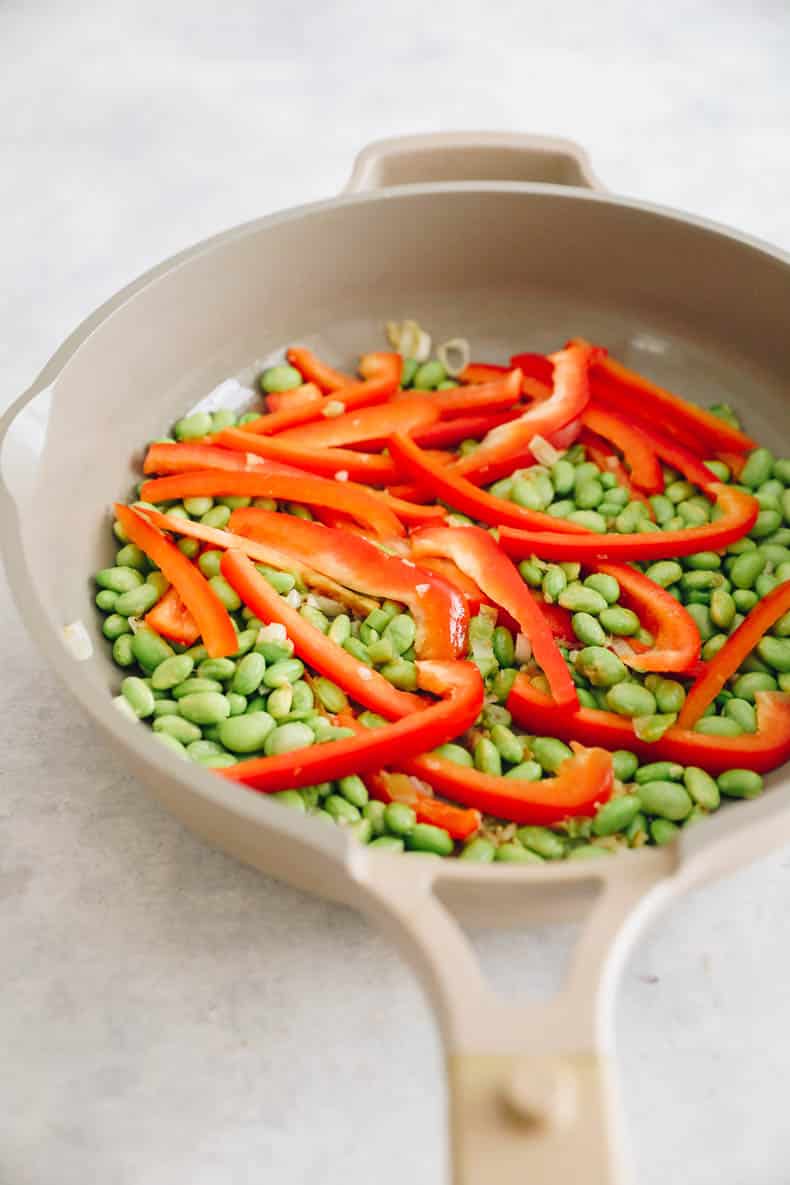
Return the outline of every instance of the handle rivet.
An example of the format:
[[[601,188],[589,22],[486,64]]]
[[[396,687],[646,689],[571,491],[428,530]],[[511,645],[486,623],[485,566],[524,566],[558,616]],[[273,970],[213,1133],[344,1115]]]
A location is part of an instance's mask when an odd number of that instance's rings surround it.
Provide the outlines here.
[[[576,1103],[576,1079],[571,1067],[561,1062],[529,1060],[518,1066],[503,1084],[500,1091],[500,1099],[512,1118],[530,1127],[545,1129],[565,1126],[573,1117]]]

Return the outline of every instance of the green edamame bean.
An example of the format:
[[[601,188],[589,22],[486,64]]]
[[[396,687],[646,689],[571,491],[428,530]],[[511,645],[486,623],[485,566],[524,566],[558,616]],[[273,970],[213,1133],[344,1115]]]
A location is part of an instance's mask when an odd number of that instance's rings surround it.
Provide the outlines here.
[[[229,750],[234,753],[248,754],[262,749],[267,739],[277,725],[271,714],[262,711],[249,714],[232,715],[218,722],[218,733],[220,742]]]
[[[790,459],[782,458],[774,460],[773,473],[774,477],[785,485],[790,485]]]
[[[781,673],[790,672],[790,639],[784,638],[776,638],[766,634],[758,643],[757,651],[761,659],[772,669]]]
[[[329,625],[329,620],[321,610],[314,606],[305,603],[301,606],[299,611],[300,615],[314,627],[324,634],[328,633]]]
[[[230,715],[230,706],[226,697],[218,691],[198,691],[184,696],[178,700],[178,713],[191,722],[201,725],[210,725],[217,724]]]
[[[173,649],[155,632],[145,627],[137,630],[132,639],[132,649],[135,659],[147,674],[152,674],[159,664],[174,654]]]
[[[647,688],[635,683],[624,681],[612,687],[606,694],[606,704],[610,710],[620,715],[631,717],[641,717],[653,715],[656,711],[656,701],[654,696]]]
[[[580,510],[595,510],[603,500],[604,494],[604,490],[599,479],[592,478],[575,485],[575,501]]]
[[[548,567],[544,574],[541,587],[544,598],[548,603],[554,603],[567,586],[568,580],[565,572],[561,566],[553,564]]]
[[[576,669],[595,687],[611,687],[626,679],[628,675],[626,667],[616,655],[601,646],[587,646],[577,653],[575,661]]]
[[[720,792],[728,797],[751,798],[758,796],[763,791],[763,779],[761,775],[748,769],[731,769],[719,775],[717,782]]]
[[[683,570],[680,564],[672,560],[664,560],[652,564],[646,571],[646,576],[653,581],[662,587],[666,588],[680,580],[683,574]]]
[[[536,852],[517,843],[511,842],[507,842],[497,847],[495,853],[495,862],[522,863],[533,863],[531,864],[543,863],[542,857]]]
[[[691,603],[687,605],[687,611],[694,620],[698,628],[702,640],[706,641],[713,636],[716,631],[711,619],[709,608],[703,604],[697,604]]]
[[[597,615],[607,608],[607,601],[600,593],[577,582],[573,582],[560,592],[558,599],[560,606],[574,612],[584,612]]]
[[[546,513],[556,518],[567,518],[575,509],[575,503],[567,498],[553,503],[546,508]]]
[[[154,733],[153,738],[162,746],[175,753],[183,759],[188,761],[188,755],[183,745],[174,737],[166,733]]]
[[[654,843],[658,846],[662,846],[670,842],[676,838],[680,830],[676,824],[664,818],[655,818],[650,823],[650,833]]]
[[[369,846],[377,849],[396,852],[403,852],[405,848],[404,842],[401,838],[390,835],[382,835],[372,840]]]
[[[702,551],[684,558],[684,563],[687,569],[694,571],[702,571],[713,572],[718,571],[721,567],[721,558],[716,552],[708,551]]]
[[[665,780],[656,780],[640,784],[636,793],[643,810],[650,815],[656,815],[672,821],[678,821],[687,817],[692,808],[692,800],[686,788],[680,782]]]
[[[339,614],[332,622],[329,629],[328,637],[338,645],[342,645],[351,635],[351,618],[346,614]]]
[[[363,817],[349,826],[349,830],[354,836],[357,841],[363,844],[368,844],[372,836],[372,828],[369,820]]]
[[[704,770],[698,767],[690,766],[685,769],[683,777],[684,783],[693,801],[700,806],[710,811],[716,810],[720,803],[720,794],[716,781]]]
[[[330,680],[324,677],[318,677],[313,682],[314,691],[323,707],[330,713],[335,714],[348,708],[348,700],[344,691]]]
[[[790,490],[785,490],[781,497],[781,510],[783,519],[786,524],[790,523]]]
[[[559,458],[552,466],[550,472],[552,483],[557,494],[562,496],[569,493],[574,488],[575,478],[575,468],[567,459]]]
[[[720,717],[713,715],[701,718],[694,726],[694,731],[707,735],[729,737],[742,735],[742,728],[735,720],[729,717]]]
[[[197,741],[201,739],[201,730],[197,725],[176,714],[155,715],[153,722],[153,731],[159,733],[165,733],[173,737],[184,745]]]
[[[116,566],[99,570],[95,575],[95,580],[100,588],[122,595],[144,584],[144,579],[140,571],[133,567]]]
[[[221,504],[215,506],[200,518],[200,522],[205,525],[220,529],[224,529],[226,527],[231,515],[231,508],[225,505]]]
[[[641,804],[639,798],[634,794],[612,798],[599,808],[592,822],[592,830],[595,835],[600,836],[611,835],[624,830],[628,827],[640,811]]]
[[[129,543],[117,551],[115,559],[117,567],[125,567],[132,568],[144,574],[148,571],[150,565],[145,553],[135,544]]]
[[[755,708],[747,700],[733,697],[726,702],[724,709],[724,714],[737,722],[744,733],[753,733],[757,731],[757,721]]]
[[[382,636],[390,642],[397,654],[402,655],[414,644],[416,632],[415,622],[411,617],[405,614],[399,614],[391,619],[385,628]]]
[[[108,589],[102,589],[96,594],[95,601],[97,607],[105,613],[112,613],[116,602],[120,594]]]
[[[372,831],[373,835],[378,836],[383,835],[386,829],[386,826],[384,817],[386,808],[384,803],[374,800],[370,800],[364,805],[363,812],[363,817],[367,818],[371,824]]]
[[[517,832],[517,837],[522,846],[534,852],[546,860],[562,859],[565,853],[566,845],[562,837],[555,832],[546,827],[538,826],[521,826]]]
[[[406,845],[409,850],[414,851],[432,853],[438,856],[446,857],[452,854],[454,850],[454,843],[447,831],[431,824],[416,823],[406,837]]]
[[[342,644],[344,649],[359,661],[370,667],[374,665],[371,659],[366,646],[357,638],[352,635],[347,638]]]
[[[112,656],[115,663],[122,668],[126,668],[135,664],[135,659],[132,647],[132,635],[129,633],[123,633],[116,637],[113,643],[112,652]]]
[[[313,744],[315,738],[312,730],[305,722],[287,722],[269,731],[264,743],[265,755],[270,756],[295,751],[308,747]],[[252,717],[248,717],[254,719],[258,717],[257,713]]]
[[[430,360],[418,366],[413,379],[413,387],[418,390],[429,390],[434,389],[447,378],[445,367],[437,360]]]
[[[603,646],[606,640],[606,634],[604,628],[597,618],[588,613],[582,612],[573,613],[572,622],[572,628],[577,638],[586,646]]]
[[[156,718],[163,715],[178,715],[178,702],[169,698],[155,699],[153,716]]]
[[[772,476],[774,464],[773,454],[767,448],[757,448],[751,452],[739,478],[740,484],[751,489],[757,488]]]
[[[194,741],[187,746],[188,755],[195,761],[201,761],[207,757],[217,755],[223,752],[222,746],[214,740],[204,738],[204,739]]]
[[[211,587],[225,608],[230,612],[234,612],[241,608],[241,600],[236,592],[221,575],[210,578],[208,583]]]
[[[750,589],[741,589],[735,588],[731,595],[738,611],[744,613],[750,611],[757,603],[759,599],[757,593]]]
[[[634,778],[638,769],[639,765],[638,759],[635,754],[627,750],[620,749],[613,752],[612,756],[614,777],[624,783],[631,782]]]
[[[236,663],[232,660],[228,658],[223,658],[213,659],[209,658],[201,662],[198,668],[198,674],[200,677],[210,679],[221,682],[225,682],[232,678],[236,670]]]
[[[660,713],[678,713],[685,702],[686,692],[682,684],[674,680],[661,678],[651,689],[656,701],[657,708]]]
[[[361,819],[360,811],[351,803],[340,795],[332,794],[327,797],[324,803],[324,808],[338,824],[353,824]]]
[[[475,745],[474,752],[474,765],[481,772],[495,776],[500,776],[502,772],[501,758],[498,750],[493,741],[487,738],[480,738]]]
[[[519,764],[524,758],[524,743],[506,724],[496,724],[491,728],[490,737],[502,759],[510,764]]]
[[[511,779],[516,780],[537,781],[541,779],[543,770],[536,760],[526,760],[514,766],[506,772],[505,777]]]
[[[747,700],[751,703],[755,703],[755,693],[760,690],[771,691],[777,690],[777,684],[775,678],[769,674],[758,672],[750,672],[739,677],[734,684],[732,689],[735,697]]]
[[[127,617],[113,613],[106,618],[102,626],[102,633],[108,640],[115,641],[121,636],[132,632]]]
[[[356,775],[349,775],[338,780],[337,787],[339,793],[354,806],[361,810],[367,803],[369,798],[367,789],[364,783],[360,777]]]
[[[726,643],[727,639],[727,635],[722,633],[714,635],[703,644],[701,654],[704,661],[710,661],[723,647]]]
[[[173,434],[179,441],[194,439],[208,435],[212,429],[212,422],[211,415],[206,412],[196,412],[181,419],[174,425]]]
[[[414,691],[417,687],[417,671],[415,663],[399,659],[384,665],[380,668],[380,674],[399,690]]]
[[[235,660],[239,660],[243,657],[255,647],[257,651],[259,646],[256,646],[259,630],[254,628],[251,628],[241,631],[237,636],[237,640],[238,648],[231,657]],[[264,654],[261,648],[260,653]]]
[[[259,683],[261,678],[267,687],[274,688],[290,684],[302,678],[304,671],[304,664],[298,659],[284,659],[277,662],[260,672]],[[233,685],[237,682],[243,664],[240,663]],[[243,694],[247,694],[242,687],[234,686],[234,690],[239,690]],[[256,672],[261,669],[258,665]],[[251,654],[246,658],[253,658]]]
[[[607,605],[613,605],[618,601],[620,594],[620,588],[616,579],[610,575],[602,573],[593,573],[584,579],[584,587],[592,590],[604,599]]]
[[[773,627],[772,633],[775,637],[782,638],[790,637],[790,611],[779,618]]]
[[[771,535],[781,526],[782,516],[779,511],[771,509],[764,509],[759,512],[757,519],[749,534],[752,539],[764,539]]]
[[[281,805],[290,809],[294,809],[300,813],[306,813],[306,805],[303,797],[297,790],[288,790],[271,794],[271,799]],[[317,816],[324,816],[334,822],[333,816],[324,811],[316,812]]]
[[[639,784],[652,781],[682,781],[685,767],[677,763],[660,761],[651,763],[642,767],[637,771],[635,780]]]
[[[462,766],[472,768],[474,763],[472,757],[468,751],[460,745],[452,743],[447,743],[434,750],[434,755]]]
[[[531,746],[531,754],[534,760],[538,762],[544,771],[551,773],[556,773],[564,762],[573,756],[572,750],[560,740],[552,737],[536,737]]]
[[[599,619],[602,626],[612,635],[624,637],[636,635],[640,628],[640,622],[638,616],[631,610],[617,605],[603,610],[600,614]]]
[[[733,585],[738,589],[752,589],[758,576],[764,571],[767,561],[765,556],[760,550],[756,549],[744,553],[736,557],[729,567],[729,574]]]
[[[550,480],[545,475],[530,475],[526,477],[517,476],[513,479],[510,494],[510,500],[520,507],[537,511],[545,511],[554,499],[554,489]]]
[[[212,578],[220,574],[220,565],[223,552],[216,550],[209,550],[202,553],[198,560],[198,565],[203,575],[208,579]]]
[[[410,834],[417,822],[415,811],[408,804],[400,802],[391,802],[386,807],[384,813],[384,822],[387,829],[391,834],[404,837]]]
[[[224,689],[219,681],[193,676],[188,678],[181,683],[174,686],[170,689],[171,697],[177,701],[191,694],[207,692],[214,692],[221,693]]]
[[[198,497],[184,499],[183,506],[189,516],[195,518],[199,518],[213,508],[214,502],[212,497]]]
[[[710,609],[710,617],[714,625],[721,629],[729,629],[737,611],[736,603],[731,594],[721,588],[715,588],[711,594]]]
[[[541,586],[545,569],[543,565],[536,559],[527,560],[521,561],[518,566],[521,577],[529,586],[537,588]]]
[[[655,495],[648,498],[654,513],[656,522],[662,526],[670,520],[674,515],[674,505],[665,495]]]
[[[693,592],[710,591],[719,587],[723,584],[724,578],[721,573],[708,570],[693,570],[685,573],[681,580],[681,588],[686,592]]]
[[[167,658],[158,664],[151,677],[152,687],[158,691],[168,690],[184,683],[190,676],[194,668],[194,661],[188,654],[181,654]]]
[[[294,389],[302,385],[303,379],[299,371],[287,364],[277,364],[266,369],[260,376],[259,385],[264,393],[278,393]]]
[[[495,658],[501,667],[512,667],[515,662],[515,645],[513,637],[509,629],[503,626],[499,626],[494,630],[493,645],[493,650]]]
[[[151,689],[143,679],[135,676],[128,676],[121,682],[121,693],[128,703],[138,718],[144,718],[153,714],[155,698]]]
[[[614,525],[618,533],[627,534],[642,531],[647,520],[644,506],[641,502],[635,501],[628,504],[617,517]]]
[[[479,863],[490,863],[494,861],[496,850],[495,845],[490,841],[482,837],[475,837],[466,843],[459,855],[459,859]]]
[[[247,707],[247,700],[245,696],[229,691],[225,693],[230,707],[230,715],[233,717],[244,714]]]
[[[573,848],[568,855],[568,859],[572,861],[604,858],[612,854],[607,848],[590,843],[581,844]]]

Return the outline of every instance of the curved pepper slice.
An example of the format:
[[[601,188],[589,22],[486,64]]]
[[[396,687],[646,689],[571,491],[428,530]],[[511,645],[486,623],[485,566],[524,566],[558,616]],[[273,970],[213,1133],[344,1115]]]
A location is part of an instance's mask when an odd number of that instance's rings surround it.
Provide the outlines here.
[[[466,600],[470,615],[476,615],[479,611],[481,605],[488,602],[486,596],[470,577],[467,573],[461,571],[455,563],[445,557],[437,556],[421,557],[421,566],[427,570],[436,573],[462,592]]]
[[[503,524],[526,530],[556,532],[558,520],[545,513],[525,509],[477,488],[470,480],[453,472],[455,466],[441,466],[407,437],[395,434],[389,441],[390,454],[412,479],[450,506],[480,521],[496,526]],[[590,532],[571,522],[562,525],[566,531],[579,531],[579,538],[585,538]]]
[[[310,350],[304,347],[291,347],[286,351],[286,356],[290,364],[300,371],[307,382],[314,383],[323,392],[333,392],[345,386],[353,384],[355,380],[350,376],[337,371],[322,361]]]
[[[469,362],[458,377],[461,383],[473,385],[494,381],[507,373],[509,368],[504,365],[475,362]],[[519,365],[513,362],[513,367]]]
[[[785,581],[760,600],[741,623],[691,686],[678,719],[678,726],[686,728],[692,727],[723,688],[728,679],[736,672],[764,635],[790,608],[790,581]]]
[[[398,470],[391,458],[381,455],[340,448],[305,448],[287,441],[286,434],[278,436],[255,436],[236,428],[228,428],[219,433],[216,438],[218,444],[227,447],[215,450],[227,455],[228,450],[239,450],[233,455],[238,456],[246,452],[326,477],[333,477],[338,473],[346,473],[351,480],[383,485],[389,484],[397,480]],[[209,463],[197,468],[218,467]],[[150,453],[153,448],[181,446],[151,446]],[[158,470],[165,473],[180,470]],[[242,468],[239,464],[226,468]]]
[[[288,788],[300,787],[353,774],[362,774],[397,763],[403,758],[444,743],[469,727],[478,714],[483,702],[483,686],[479,673],[473,664],[457,662],[419,662],[417,666],[420,689],[443,695],[443,699],[415,711],[391,724],[346,738],[271,757],[254,758],[219,771],[222,776],[268,793]]]
[[[232,549],[223,554],[221,565],[222,574],[248,608],[264,623],[276,622],[284,626],[298,656],[323,675],[333,680],[358,702],[376,712],[395,718],[422,709],[423,703],[420,697],[394,688],[383,676],[354,657],[309,622],[281,596],[257,570],[249,558],[240,551]]]
[[[600,748],[577,748],[577,752],[561,764],[555,777],[532,782],[485,774],[471,768],[461,766],[430,753],[399,762],[400,767],[429,783],[436,790],[446,797],[489,814],[523,824],[547,825],[559,822],[570,816],[593,816],[598,806],[610,798],[613,785],[612,755]]]
[[[700,487],[706,494],[710,493],[712,487],[721,479],[701,461],[699,457],[687,447],[652,428],[645,428],[641,431],[657,456],[680,472],[687,480]]]
[[[443,420],[424,429],[414,431],[410,436],[423,449],[439,449],[452,447],[467,439],[478,439],[497,426],[511,422],[522,414],[519,409],[509,411],[459,416],[450,420]]]
[[[631,500],[638,500],[642,502],[651,521],[655,521],[655,515],[648,496],[644,491],[634,484],[628,471],[618,455],[607,441],[585,428],[580,435],[579,440],[585,447],[587,457],[603,472],[610,472],[614,474],[619,484],[628,490]]]
[[[359,409],[289,430],[281,434],[280,439],[288,444],[302,448],[314,449],[340,447],[365,443],[371,450],[384,446],[389,435],[395,432],[411,433],[435,423],[439,417],[439,407],[426,398],[404,398],[392,402]]]
[[[339,387],[332,388],[331,400],[342,402],[346,411],[386,401],[395,394],[400,385],[403,360],[400,354],[387,352],[374,352],[362,356],[359,365],[359,373],[363,376],[362,381],[350,380]]]
[[[338,482],[309,474],[272,472],[267,469],[264,473],[209,471],[175,475],[145,482],[140,491],[142,500],[154,503],[193,497],[235,496],[266,497],[331,508],[346,513],[379,536],[386,537],[403,535],[404,531],[399,520],[384,502],[357,484]]]
[[[611,563],[600,563],[596,566],[598,571],[616,578],[621,590],[623,603],[637,614],[654,636],[654,644],[643,652],[621,656],[624,663],[633,669],[645,672],[687,672],[693,668],[699,658],[701,645],[699,630],[694,620],[685,608],[671,594],[644,575],[628,565]]]
[[[461,386],[438,391],[428,391],[410,390],[403,393],[402,399],[420,395],[441,411],[442,417],[446,418],[487,408],[491,412],[509,408],[519,401],[521,393],[522,375],[520,370],[514,369],[490,381],[469,387]]]
[[[288,402],[279,404],[276,410],[272,410],[245,424],[243,430],[249,433],[272,434],[312,420],[319,414],[327,402],[315,384],[306,384],[301,387],[288,392],[289,398]]]
[[[655,450],[639,428],[633,426],[619,415],[594,406],[588,406],[582,414],[582,423],[593,432],[614,444],[623,455],[630,472],[630,477],[634,484],[648,493],[657,493],[663,490],[664,484],[661,468]]]
[[[544,671],[556,701],[565,704],[578,704],[578,696],[567,666],[555,643],[550,625],[515,567],[487,532],[477,527],[427,527],[411,537],[412,553],[418,558],[427,555],[445,556],[466,572],[492,601],[504,609],[530,641],[535,659]]]
[[[715,775],[732,768],[748,768],[764,774],[790,759],[790,695],[774,692],[756,692],[758,732],[734,737],[711,736],[674,725],[656,742],[646,742],[637,737],[631,719],[606,711],[582,707],[569,711],[535,689],[523,675],[518,675],[506,705],[521,726],[537,733],[556,736],[569,742],[575,740],[585,744],[598,744],[610,750],[626,748],[648,761],[664,760],[699,766]]]
[[[588,532],[582,535],[568,532],[564,522],[562,532],[556,531],[557,519],[553,520],[555,533],[514,529],[511,523],[504,523],[500,532],[500,544],[511,557],[521,559],[534,555],[554,560],[588,561],[602,559],[627,560],[648,560],[686,556],[701,550],[720,550],[746,535],[755,524],[760,504],[751,496],[724,484],[710,486],[723,515],[715,521],[701,526],[671,530],[617,535]]]
[[[166,578],[175,588],[197,625],[208,653],[212,658],[226,657],[238,651],[238,640],[230,616],[214,590],[196,566],[163,534],[138,511],[128,505],[116,504],[114,508],[116,517],[122,524],[131,540],[159,567]]]
[[[234,510],[229,523],[233,530],[267,544],[272,544],[302,559],[340,584],[374,596],[388,598],[405,603],[413,614],[418,630],[417,649],[421,657],[441,659],[454,658],[465,651],[468,620],[468,612],[463,594],[447,581],[396,556],[389,555],[359,535],[256,508]]]
[[[153,474],[166,475],[211,469],[220,469],[232,471],[244,471],[254,467],[257,462],[250,463],[247,457],[241,453],[203,443],[168,443],[161,442],[151,444],[147,451],[143,467],[144,474],[148,475]]]
[[[587,347],[572,346],[552,356],[554,389],[550,398],[528,408],[519,419],[493,429],[474,452],[456,462],[453,467],[456,475],[465,476],[485,470],[487,466],[500,463],[521,453],[537,435],[548,436],[579,416],[589,402],[590,394],[587,374],[592,351]]]
[[[136,510],[157,527],[174,534],[196,539],[218,550],[227,550],[233,548],[242,552],[258,563],[299,576],[311,588],[346,605],[358,613],[366,615],[377,607],[377,603],[346,588],[301,561],[292,551],[288,551],[189,519],[167,515],[146,506],[135,506]],[[293,522],[292,516],[280,515],[289,522]]]
[[[705,441],[713,452],[721,449],[742,452],[755,448],[756,444],[749,436],[707,411],[670,392],[621,364],[599,348],[592,362],[591,377],[596,390],[596,380],[609,399],[618,404],[624,413],[638,409],[638,413],[661,425],[681,430],[693,440]],[[590,347],[588,342],[575,338],[570,344]]]
[[[191,613],[184,603],[175,586],[171,586],[144,619],[147,625],[157,633],[171,640],[187,646],[193,645],[200,635],[200,630]]]

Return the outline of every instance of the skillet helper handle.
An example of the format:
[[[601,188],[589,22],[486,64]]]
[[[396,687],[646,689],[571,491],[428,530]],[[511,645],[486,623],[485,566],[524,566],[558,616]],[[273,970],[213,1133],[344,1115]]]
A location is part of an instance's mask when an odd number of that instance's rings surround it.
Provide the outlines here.
[[[424,134],[379,140],[365,147],[358,155],[344,193],[361,193],[394,186],[447,181],[500,181],[533,182],[604,190],[592,169],[586,152],[570,140],[517,133],[479,132],[453,132]]]

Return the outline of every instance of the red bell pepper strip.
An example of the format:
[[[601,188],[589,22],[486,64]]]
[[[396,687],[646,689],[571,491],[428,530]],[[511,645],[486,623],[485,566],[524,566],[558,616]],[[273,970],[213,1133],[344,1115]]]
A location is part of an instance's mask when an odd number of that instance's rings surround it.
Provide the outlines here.
[[[556,736],[569,742],[575,739],[583,744],[598,744],[610,750],[625,748],[634,752],[640,759],[650,761],[665,760],[698,766],[715,775],[731,768],[749,768],[763,774],[790,759],[790,694],[757,691],[756,696],[758,729],[756,733],[732,737],[712,736],[674,725],[656,742],[644,742],[634,732],[632,720],[611,712],[583,707],[570,712],[533,687],[523,674],[516,677],[507,705],[514,718],[522,727],[537,733]]]
[[[200,630],[192,615],[184,603],[175,587],[171,586],[144,619],[147,625],[155,632],[171,640],[187,646],[193,645],[200,635]]]
[[[319,592],[343,603],[358,613],[366,615],[376,606],[376,602],[347,589],[302,561],[292,551],[283,549],[195,521],[161,513],[149,507],[135,506],[136,510],[157,527],[171,533],[199,540],[214,549],[225,550],[232,548],[239,550],[258,563],[299,576],[305,583]],[[277,515],[289,524],[294,521],[291,516]]]
[[[700,656],[701,639],[697,625],[686,609],[668,592],[640,572],[625,564],[602,563],[597,565],[597,570],[615,578],[620,586],[622,603],[633,610],[654,636],[653,645],[641,653],[621,656],[624,663],[633,669],[644,672],[669,672],[686,673],[694,667]]]
[[[723,517],[702,526],[646,533],[642,532],[621,535],[589,533],[582,535],[569,533],[564,522],[562,532],[546,533],[536,530],[529,531],[514,529],[510,523],[505,523],[500,531],[500,544],[511,557],[521,559],[534,555],[554,560],[588,561],[602,559],[625,560],[648,560],[686,556],[701,550],[720,550],[749,533],[756,520],[760,505],[753,497],[726,485],[717,484],[711,487]]]
[[[585,429],[580,433],[579,440],[584,445],[587,457],[603,472],[611,472],[616,478],[619,484],[629,491],[631,500],[640,500],[646,508],[651,521],[655,521],[655,515],[647,494],[635,485],[629,472],[607,441]]]
[[[483,413],[460,416],[451,420],[443,420],[424,429],[419,429],[411,433],[411,438],[423,449],[439,449],[452,447],[467,439],[478,439],[498,425],[511,422],[521,416],[521,410],[515,409],[510,411],[491,413]]]
[[[528,408],[519,419],[492,430],[476,450],[454,464],[454,471],[461,476],[468,475],[521,453],[536,435],[546,437],[578,417],[587,405],[590,395],[587,373],[591,356],[590,348],[570,347],[552,356],[554,367],[554,386],[551,398]]]
[[[399,353],[377,352],[361,356],[358,370],[364,379],[358,382],[354,381],[334,391],[332,398],[343,403],[346,411],[383,402],[391,398],[400,387],[403,359]]]
[[[447,513],[445,508],[436,504],[415,503],[408,500],[395,496],[391,490],[385,491],[370,489],[368,492],[371,497],[379,499],[406,525],[419,525],[441,521],[446,517]]]
[[[510,368],[502,365],[474,362],[469,362],[458,377],[462,384],[480,384],[494,381],[506,374]]]
[[[222,574],[248,608],[264,623],[276,622],[284,626],[298,656],[323,675],[333,680],[359,703],[390,718],[396,718],[420,710],[424,705],[420,697],[394,688],[383,676],[354,657],[309,622],[281,596],[257,570],[249,558],[240,551],[232,549],[223,554],[221,565]]]
[[[421,558],[420,563],[421,567],[437,574],[442,577],[463,593],[471,617],[479,612],[481,604],[489,603],[486,596],[473,580],[454,563],[445,557],[437,556],[426,556]]]
[[[389,441],[390,454],[409,476],[439,499],[471,517],[495,526],[503,524],[526,530],[556,532],[558,520],[545,513],[528,510],[479,489],[470,481],[454,472],[455,466],[441,467],[407,437],[395,434]],[[562,524],[565,530],[579,532],[579,538],[584,538],[590,533],[575,523]]]
[[[466,650],[468,612],[462,593],[443,579],[397,556],[389,555],[362,537],[345,531],[255,508],[234,510],[228,526],[241,535],[278,547],[297,556],[340,584],[377,597],[391,598],[409,606],[418,629],[416,647],[421,657],[441,659],[455,658]]]
[[[650,444],[656,455],[666,463],[679,471],[687,480],[700,487],[705,493],[709,493],[713,485],[720,481],[719,477],[703,463],[692,450],[655,429],[643,429],[643,434]]]
[[[238,640],[230,616],[214,590],[196,566],[163,534],[138,511],[127,505],[115,504],[115,513],[131,540],[159,567],[166,578],[176,590],[198,626],[206,649],[212,658],[225,657],[238,651]]]
[[[735,478],[739,479],[742,471],[746,463],[747,458],[741,454],[724,451],[718,451],[717,458],[727,465]]]
[[[522,824],[547,825],[559,822],[570,816],[592,816],[598,807],[610,798],[613,786],[613,774],[611,754],[598,747],[583,749],[577,746],[574,755],[562,763],[555,777],[532,782],[481,773],[475,769],[464,767],[430,753],[398,761],[401,767],[428,783],[446,797],[489,814]]]
[[[536,464],[537,460],[531,448],[527,448],[517,455],[504,458],[497,462],[493,462],[467,474],[467,479],[477,486],[488,485],[521,469],[528,468]],[[582,418],[576,418],[550,435],[547,440],[556,450],[563,451],[571,447],[582,431]]]
[[[240,472],[204,471],[155,479],[144,483],[141,489],[141,499],[154,503],[193,497],[212,496],[234,496],[266,497],[328,507],[347,513],[367,528],[384,537],[402,535],[404,531],[399,521],[385,503],[355,483],[338,482],[305,473],[296,475],[266,472]]]
[[[465,809],[435,798],[415,788],[411,778],[406,774],[380,771],[366,775],[364,780],[372,797],[381,802],[401,802],[411,806],[415,812],[418,822],[431,824],[447,831],[453,839],[466,840],[479,829],[481,821],[480,811],[473,809]]]
[[[287,404],[281,404],[277,410],[272,410],[245,424],[244,431],[249,433],[272,434],[312,420],[319,414],[327,402],[317,387],[312,384],[307,384],[302,387],[289,392],[290,399]]]
[[[391,403],[363,408],[286,431],[279,438],[288,444],[302,448],[316,449],[348,446],[355,444],[366,444],[373,450],[385,444],[388,436],[395,432],[409,433],[435,423],[439,416],[439,406],[425,398],[404,398]]]
[[[312,403],[312,392],[316,384],[307,383],[300,387],[280,392],[267,393],[265,397],[267,411],[272,413],[297,407],[308,399]],[[305,392],[310,393],[306,398]]]
[[[785,581],[774,589],[756,604],[714,657],[708,661],[704,670],[691,686],[678,719],[679,727],[691,728],[697,721],[723,688],[729,678],[733,676],[764,635],[790,608],[790,581]]]
[[[603,350],[599,349],[592,362],[592,380],[598,380],[607,398],[619,404],[625,412],[638,409],[638,413],[660,426],[680,428],[694,440],[704,440],[712,450],[727,449],[741,453],[757,446],[749,436],[707,411],[668,391],[613,359]],[[590,345],[580,339],[573,339],[572,345]]]
[[[544,671],[556,702],[564,704],[578,704],[578,696],[567,666],[555,643],[551,629],[540,608],[512,562],[504,555],[488,532],[476,527],[427,527],[411,537],[412,552],[418,559],[425,555],[446,556],[471,577],[490,599],[505,610],[529,639],[535,659]]]
[[[446,742],[466,729],[478,715],[483,702],[483,686],[479,673],[473,664],[462,662],[421,662],[417,664],[419,686],[424,690],[440,694],[444,698],[408,715],[394,723],[339,740],[311,746],[302,750],[269,757],[253,758],[217,772],[224,777],[267,793],[376,770]],[[235,554],[228,553],[222,567]]]
[[[648,493],[657,493],[663,490],[664,483],[661,468],[654,449],[638,428],[634,427],[619,415],[594,406],[588,406],[582,414],[582,422],[590,430],[614,444],[623,455],[630,471],[630,478],[636,486]]]
[[[292,347],[287,350],[286,356],[290,364],[300,371],[306,382],[313,383],[324,393],[333,392],[343,387],[354,383],[354,379],[350,376],[337,371],[321,361],[311,350],[303,347]]]
[[[558,640],[570,645],[578,645],[578,640],[572,626],[572,613],[558,604],[548,603],[541,599],[539,601],[541,612],[548,622],[553,636]]]
[[[523,371],[524,375],[545,385],[550,388],[553,381],[554,368],[551,356],[528,352],[522,352],[511,357],[510,362],[511,367],[518,367]]]
[[[389,484],[397,480],[397,468],[392,460],[385,456],[348,449],[334,448],[320,449],[304,448],[289,442],[284,434],[277,436],[255,436],[236,428],[222,430],[216,437],[217,443],[226,447],[213,451],[225,453],[229,450],[238,450],[235,456],[245,452],[254,454],[271,461],[282,462],[322,476],[333,477],[337,473],[345,472],[351,480],[381,485]],[[216,467],[208,463],[200,468]],[[178,446],[151,446],[156,447],[182,447]]]
[[[185,442],[181,443],[152,443],[147,450],[142,472],[147,475],[154,474],[165,475],[212,469],[221,469],[235,471],[244,471],[254,467],[258,462],[252,462],[241,452],[233,451],[210,444]],[[250,447],[245,436],[245,448]]]
[[[471,388],[457,387],[439,391],[427,391],[411,390],[404,392],[400,399],[421,396],[440,410],[443,418],[449,418],[458,415],[487,409],[491,412],[510,408],[520,400],[522,376],[520,370],[512,370],[490,382],[475,385]]]

